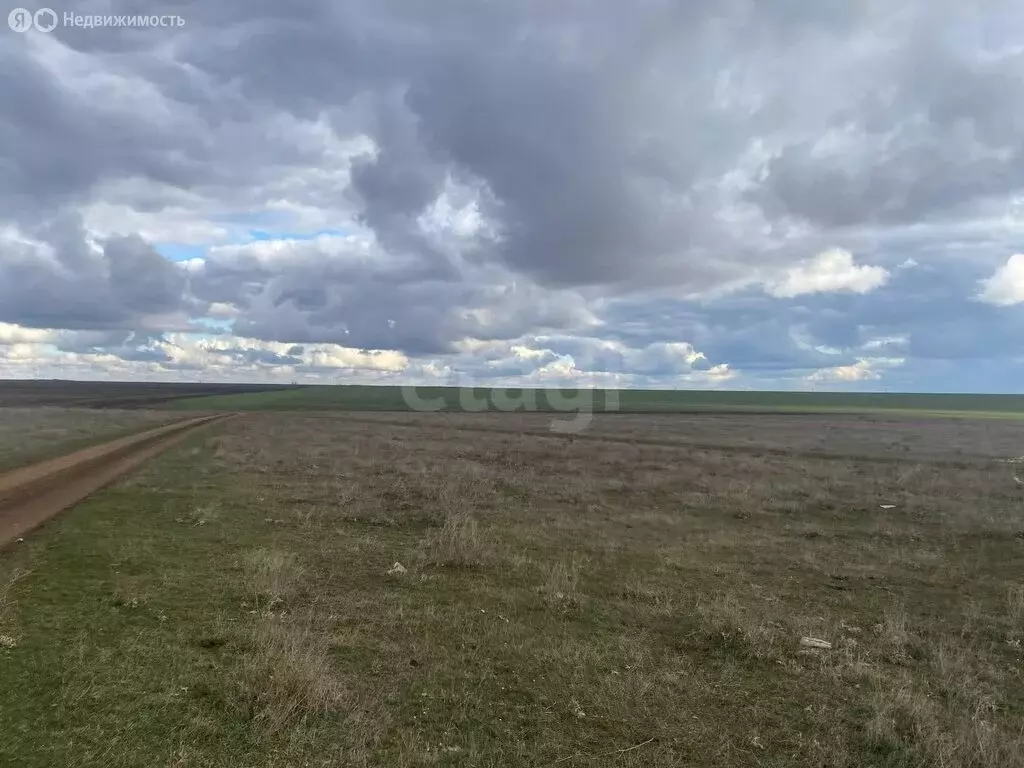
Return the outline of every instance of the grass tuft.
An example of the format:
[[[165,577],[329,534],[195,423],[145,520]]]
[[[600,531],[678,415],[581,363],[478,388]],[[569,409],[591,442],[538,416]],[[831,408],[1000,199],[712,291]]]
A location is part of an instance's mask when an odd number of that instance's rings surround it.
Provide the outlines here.
[[[570,610],[578,608],[581,604],[582,597],[579,590],[580,572],[580,566],[576,559],[571,559],[567,561],[559,561],[551,565],[546,569],[545,578],[540,590],[546,603],[551,607],[561,610]]]
[[[278,620],[260,619],[252,631],[250,648],[239,667],[234,669],[231,687],[235,700],[251,721],[259,740],[269,740],[315,716],[337,709],[343,701],[343,690],[339,682],[335,679],[326,644],[308,629],[283,623]]]
[[[782,639],[779,626],[757,615],[734,595],[719,594],[712,597],[698,600],[695,611],[699,621],[700,631],[709,644],[732,652],[740,656],[758,659],[773,658],[779,656]]]
[[[486,564],[492,556],[493,548],[487,534],[473,516],[466,512],[448,514],[442,525],[427,535],[425,560],[428,564],[446,567],[467,568],[480,567]]]
[[[1024,630],[1024,584],[1013,584],[1008,587],[1007,597],[1008,617],[1011,623],[1018,629]]]
[[[930,669],[935,688],[923,685],[923,677],[900,676],[895,680],[878,673],[874,675],[870,704],[872,713],[865,730],[870,748],[890,766],[969,766],[973,768],[999,768],[1024,765],[1024,732],[1008,732],[997,724],[997,714],[1000,708],[995,693],[984,685],[975,674],[973,662],[965,650],[941,646],[937,650]]]
[[[282,605],[297,594],[302,571],[295,554],[267,548],[258,548],[247,553],[244,560],[250,587],[257,610],[272,610]]]

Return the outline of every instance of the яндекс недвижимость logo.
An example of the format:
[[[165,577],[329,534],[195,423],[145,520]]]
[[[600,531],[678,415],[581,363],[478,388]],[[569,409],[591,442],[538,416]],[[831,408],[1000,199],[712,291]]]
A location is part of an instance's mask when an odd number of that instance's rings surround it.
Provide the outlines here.
[[[24,8],[15,8],[8,13],[8,26],[16,32],[25,33],[31,30],[47,33],[52,31],[58,26],[74,28],[113,27],[147,28],[154,27],[166,28],[171,27],[183,27],[186,21],[178,15],[125,15],[103,14],[78,14],[66,12],[60,15],[51,8],[42,8],[33,12]]]
[[[58,25],[57,13],[50,8],[42,8],[34,12],[21,8],[15,8],[8,14],[8,23],[11,29],[18,32],[25,32],[34,28],[43,32],[50,32]]]

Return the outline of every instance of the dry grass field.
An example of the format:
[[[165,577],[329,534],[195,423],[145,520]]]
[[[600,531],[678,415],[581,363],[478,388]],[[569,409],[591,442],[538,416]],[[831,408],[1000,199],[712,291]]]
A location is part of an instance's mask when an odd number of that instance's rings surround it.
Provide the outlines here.
[[[0,470],[6,469],[105,439],[112,439],[126,433],[139,430],[178,419],[177,415],[166,411],[69,408],[0,408]]]
[[[0,764],[26,766],[831,766],[1011,768],[1024,765],[1024,541],[1024,466],[996,460],[1024,454],[1019,426],[992,421],[877,421],[864,417],[598,416],[590,430],[573,438],[551,434],[540,415],[253,413],[197,436],[0,555]],[[825,639],[832,648],[808,647],[801,638]]]

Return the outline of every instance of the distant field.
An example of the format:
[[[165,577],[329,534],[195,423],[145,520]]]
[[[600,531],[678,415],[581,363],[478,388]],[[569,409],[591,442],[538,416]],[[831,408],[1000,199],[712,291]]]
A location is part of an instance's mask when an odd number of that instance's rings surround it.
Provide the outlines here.
[[[547,389],[428,387],[334,385],[326,386],[136,382],[86,382],[41,380],[37,381],[0,381],[0,407],[54,406],[84,408],[171,408],[177,410],[292,410],[386,411],[437,410],[460,412],[495,411],[543,412],[574,411],[637,413],[733,412],[803,414],[828,413],[904,413],[917,416],[1024,416],[1024,395],[881,393],[825,393],[756,391]]]
[[[0,407],[19,407],[52,406],[88,408],[133,408],[158,406],[177,399],[201,396],[248,393],[285,388],[279,385],[237,384],[182,382],[118,382],[114,381],[90,382],[40,379],[36,380],[0,380]]]
[[[414,399],[406,397],[401,386],[310,386],[271,391],[192,398],[173,403],[174,408],[202,410],[384,410],[397,411],[420,410],[470,411],[485,410],[553,411],[591,409],[596,412],[657,413],[700,411],[760,411],[795,413],[900,411],[926,415],[975,415],[1024,416],[1024,395],[834,393],[658,390],[610,390],[464,389],[453,387],[417,387],[413,393],[422,405],[416,409]]]

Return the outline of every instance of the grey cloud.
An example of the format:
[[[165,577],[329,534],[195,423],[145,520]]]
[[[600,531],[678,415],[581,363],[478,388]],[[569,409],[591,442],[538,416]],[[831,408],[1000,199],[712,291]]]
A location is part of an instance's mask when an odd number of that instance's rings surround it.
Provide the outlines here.
[[[69,331],[65,330],[58,332],[53,342],[60,351],[75,352],[87,352],[105,348],[115,348],[123,346],[132,336],[132,332],[127,330],[105,331]]]
[[[270,103],[301,117],[327,113],[341,133],[369,133],[379,146],[377,158],[358,163],[351,179],[365,219],[388,247],[427,252],[431,246],[415,236],[414,220],[452,172],[480,182],[494,197],[488,208],[504,237],[490,255],[548,285],[649,284],[667,280],[698,288],[732,276],[753,259],[795,259],[801,248],[774,251],[768,242],[744,243],[714,216],[725,200],[715,181],[734,169],[755,138],[781,148],[764,181],[745,196],[763,207],[769,219],[794,214],[827,229],[939,211],[1020,187],[1020,163],[964,151],[965,119],[984,148],[1014,149],[1020,66],[1013,58],[982,65],[975,52],[939,46],[944,33],[970,20],[952,4],[916,1],[895,10],[885,3],[706,2],[576,3],[457,3],[425,8],[409,0],[342,4],[310,3],[288,14],[272,3],[151,3],[149,9],[182,14],[187,27],[166,33],[162,57],[146,56],[151,33],[65,30],[62,37],[114,67],[104,52],[117,49],[167,100],[179,118],[166,126],[139,111],[101,109],[67,93],[13,43],[4,46],[6,104],[24,103],[9,119],[5,145],[36,147],[14,166],[14,181],[31,196],[84,190],[103,177],[139,174],[182,187],[248,181],[260,165],[317,160],[284,142],[268,143],[245,126],[268,117]],[[853,146],[831,158],[817,158],[810,148],[828,127],[854,129]],[[872,160],[876,139],[895,131],[887,152]],[[113,3],[105,11],[139,11],[137,4]],[[992,18],[1012,12],[1009,3],[992,4]],[[231,125],[232,142],[216,132]]]
[[[691,366],[696,370],[706,369],[709,365],[728,364],[731,369],[768,375],[789,371],[808,372],[819,368],[851,364],[857,360],[854,350],[844,349],[837,355],[813,347],[826,346],[826,342],[805,327],[809,317],[795,302],[783,302],[752,294],[735,297],[711,304],[670,300],[648,301],[626,299],[613,303],[603,315],[605,337],[623,344],[628,349],[663,349],[665,344],[684,341],[706,356],[706,361]],[[649,373],[665,373],[670,368],[653,366]],[[856,321],[848,317],[843,325],[856,327]],[[623,364],[623,370],[629,370],[629,365]]]
[[[234,332],[248,337],[301,344],[327,342],[365,349],[398,349],[418,356],[448,352],[458,340],[469,337],[483,339],[513,339],[534,330],[584,328],[595,322],[581,294],[571,291],[551,291],[497,267],[459,262],[457,279],[440,279],[429,254],[395,258],[376,248],[365,249],[358,243],[323,244],[315,240],[292,244],[286,255],[263,253],[261,244],[210,251],[204,263],[190,272],[190,289],[204,301],[233,302],[242,309],[234,324]]]
[[[34,48],[20,36],[4,36],[0,51],[0,144],[11,151],[0,168],[0,198],[6,203],[3,215],[29,216],[35,207],[53,208],[84,201],[92,187],[104,179],[140,176],[176,186],[186,186],[210,172],[212,158],[203,152],[202,125],[192,120],[187,110],[179,110],[158,118],[151,112],[155,105],[143,92],[131,97],[112,82],[83,77],[79,83],[61,82],[39,61],[53,43],[46,41]],[[108,71],[115,79],[128,73],[113,67]]]
[[[791,37],[828,32],[860,20],[831,3],[799,20],[793,3],[733,4],[647,2],[628,7],[612,2],[557,7],[529,2],[441,5],[426,15],[417,3],[356,3],[343,6],[314,4],[287,19],[260,3],[231,14],[224,8],[193,4],[172,6],[196,26],[174,50],[183,62],[215,83],[238,82],[243,93],[302,115],[326,109],[339,129],[368,132],[378,144],[377,158],[356,164],[352,181],[365,218],[388,248],[429,252],[431,247],[415,234],[414,218],[434,198],[449,172],[480,182],[493,197],[487,209],[504,237],[490,255],[548,285],[649,284],[665,276],[698,286],[735,274],[738,260],[749,258],[711,214],[721,201],[707,183],[731,169],[752,136],[749,114],[713,106],[719,73],[735,63],[730,49],[758,45],[762,56],[780,55]],[[785,101],[777,85],[765,84],[772,99]],[[769,21],[775,38],[758,32],[760,21]],[[443,272],[446,261],[435,253],[432,263]],[[174,93],[200,98],[179,84]]]
[[[366,348],[399,348],[418,355],[446,353],[464,337],[507,340],[543,331],[591,334],[587,296],[630,296],[605,314],[601,335],[636,349],[685,340],[717,361],[770,371],[849,363],[872,337],[906,335],[908,355],[924,357],[1008,354],[1019,349],[1019,312],[971,304],[963,284],[909,272],[874,294],[778,301],[744,295],[705,304],[652,299],[651,288],[684,296],[806,257],[825,246],[867,243],[883,251],[903,225],[927,223],[926,241],[914,246],[950,276],[966,274],[949,252],[946,227],[1000,211],[1024,186],[1022,86],[1024,56],[1001,50],[1019,38],[1024,17],[1016,3],[997,0],[976,11],[948,0],[892,2],[703,1],[442,3],[384,0],[306,3],[298,10],[273,2],[97,2],[76,3],[72,13],[180,13],[187,25],[179,30],[59,30],[50,38],[7,35],[0,42],[0,220],[49,245],[53,253],[7,238],[0,247],[0,320],[37,326],[104,331],[151,328],[156,315],[198,316],[211,301],[238,308],[237,333],[299,344],[328,341]],[[214,253],[187,277],[138,238],[112,239],[93,250],[75,211],[112,183],[127,179],[150,191],[124,195],[137,209],[155,211],[184,196],[230,211],[308,205],[323,211],[352,211],[376,234],[379,250],[356,259],[313,249],[276,262],[242,251]],[[451,180],[479,193],[479,207],[498,237],[457,244],[427,237],[418,220]],[[376,149],[349,167],[301,122],[321,119],[341,140],[367,135]],[[843,352],[835,356],[796,343],[792,328]],[[664,361],[634,358],[628,363],[658,374]],[[1006,230],[977,246],[992,253]]]
[[[375,158],[359,157],[352,167],[352,187],[363,202],[363,220],[377,232],[384,246],[401,250],[412,248],[421,250],[428,248],[422,238],[416,237],[416,218],[439,196],[444,183],[445,167],[432,161],[418,140],[415,117],[404,108],[402,92],[385,92],[377,99],[379,116],[372,128],[377,145],[377,154]]]
[[[603,338],[619,341],[632,350],[671,341],[688,341],[712,363],[728,363],[733,370],[764,376],[806,373],[817,369],[854,364],[859,358],[904,358],[904,387],[934,389],[938,383],[922,377],[924,371],[964,369],[963,380],[973,382],[970,388],[979,389],[977,374],[967,375],[966,370],[1009,368],[1024,357],[1024,306],[998,308],[974,300],[964,289],[992,270],[986,263],[933,255],[931,264],[896,271],[890,283],[871,294],[809,295],[780,301],[754,293],[741,293],[712,302],[668,300],[622,299],[612,303],[601,316]],[[1000,386],[1005,388],[1011,381],[999,373]],[[896,370],[888,378],[896,379]]]
[[[114,295],[127,310],[142,313],[159,313],[173,311],[181,307],[186,286],[186,277],[182,270],[174,266],[161,256],[147,243],[138,236],[109,238],[104,247],[104,255],[110,266],[110,285]]]
[[[218,354],[227,355],[242,363],[278,366],[287,365],[292,366],[301,365],[303,361],[300,357],[292,355],[282,355],[272,351],[253,348],[229,348],[217,350]]]
[[[450,350],[455,341],[468,337],[486,339],[511,339],[538,328],[571,328],[586,324],[587,317],[582,302],[565,302],[538,292],[511,292],[499,298],[485,287],[470,283],[430,281],[392,285],[365,277],[349,283],[329,282],[312,270],[306,278],[319,283],[318,294],[322,300],[316,308],[296,301],[294,288],[272,299],[276,283],[273,279],[267,282],[267,292],[255,298],[234,324],[235,333],[250,337],[300,343],[328,342],[365,349],[398,349],[414,355],[440,354]],[[287,280],[293,284],[298,274],[292,269]]]
[[[773,216],[792,214],[827,229],[875,223],[898,224],[929,218],[969,213],[971,207],[989,198],[1009,195],[1024,187],[1024,154],[1018,137],[1024,121],[1024,55],[1018,52],[998,54],[968,46],[972,20],[961,11],[930,19],[920,18],[920,27],[879,58],[880,69],[889,73],[889,82],[877,82],[875,88],[857,93],[851,107],[835,112],[826,127],[852,137],[852,145],[838,151],[819,150],[821,135],[788,144],[768,165],[767,180],[748,196]],[[1008,20],[1021,16],[998,2],[988,9],[994,19],[1004,13]]]
[[[547,351],[557,356],[571,356],[577,369],[598,373],[621,374],[669,378],[682,374],[709,370],[714,365],[725,361],[689,356],[704,351],[682,338],[676,338],[670,341],[636,339],[629,344],[608,338],[603,329],[595,329],[591,335],[529,337],[523,340],[530,348]]]
[[[167,364],[172,361],[163,345],[167,344],[163,333],[142,331],[65,331],[58,332],[52,342],[59,351],[75,353],[81,355],[103,354],[112,355],[124,361]]]
[[[484,365],[472,366],[468,372],[484,377],[502,378],[527,375],[558,359],[557,355],[548,350],[544,350],[540,354],[527,357],[519,357],[512,355],[489,361]]]
[[[72,215],[62,215],[52,220],[25,228],[29,237],[38,238],[39,245],[11,239],[0,239],[0,321],[45,328],[119,330],[145,327],[149,317],[177,315],[183,324],[188,313],[200,310],[185,294],[185,278],[181,271],[156,254],[151,247],[137,237],[109,239],[98,252],[88,244],[79,217]]]

